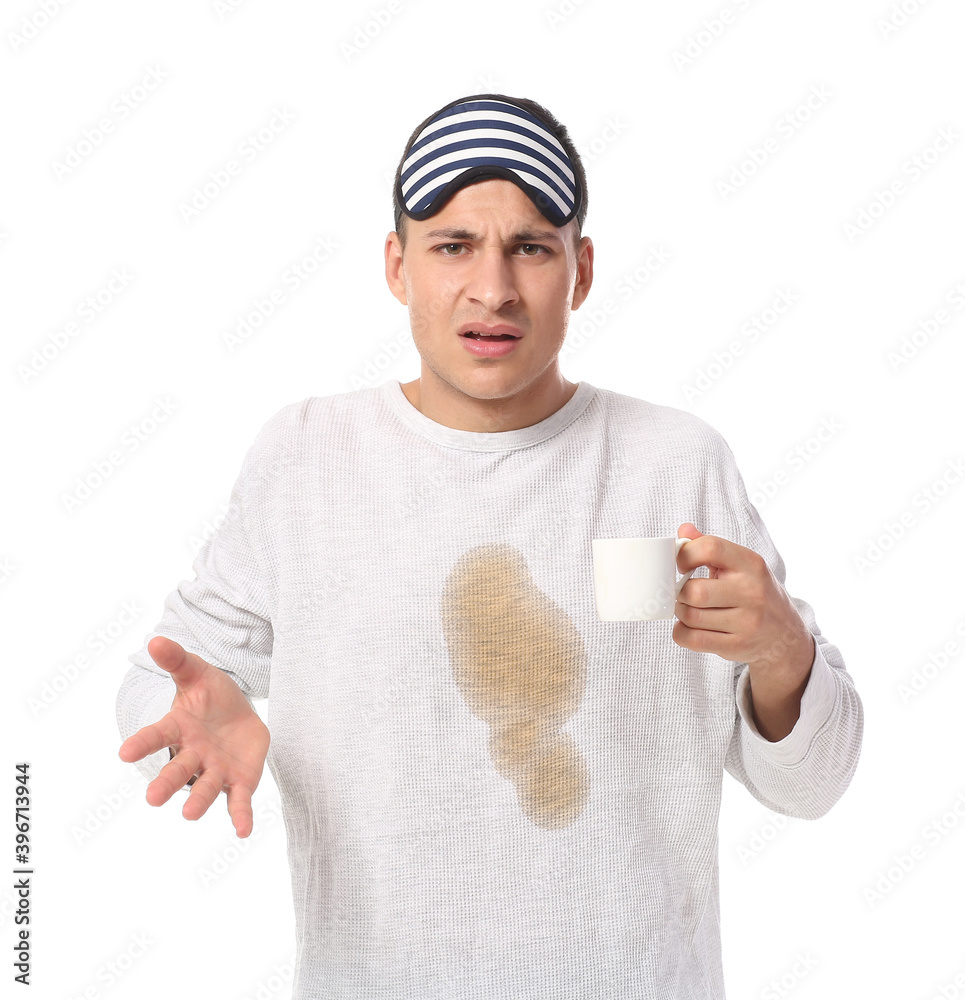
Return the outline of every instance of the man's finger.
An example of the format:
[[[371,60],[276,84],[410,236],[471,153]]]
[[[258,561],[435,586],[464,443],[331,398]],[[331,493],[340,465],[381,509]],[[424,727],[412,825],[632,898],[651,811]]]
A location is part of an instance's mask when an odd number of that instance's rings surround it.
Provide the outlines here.
[[[678,568],[682,573],[701,566],[734,571],[749,570],[763,560],[756,552],[723,538],[710,535],[702,535],[682,547],[677,557]]]
[[[738,638],[729,632],[721,632],[700,628],[692,628],[679,620],[673,625],[672,640],[683,648],[700,653],[710,653],[735,662],[742,662],[738,650]]]
[[[702,533],[698,530],[694,524],[690,522],[686,522],[681,524],[678,530],[678,538],[687,538],[691,540],[702,537]]]
[[[194,751],[182,750],[171,761],[162,768],[157,777],[148,786],[146,797],[149,804],[153,806],[158,806],[168,801],[174,793],[183,787],[200,766],[200,759]]]
[[[744,591],[738,578],[731,575],[723,578],[711,578],[693,577],[684,584],[678,595],[678,602],[697,608],[735,609],[741,606]]]
[[[253,827],[253,816],[250,790],[237,785],[227,787],[227,801],[228,811],[236,831],[238,837],[243,839],[251,834]]]
[[[211,771],[204,771],[194,784],[182,811],[183,817],[188,820],[197,820],[203,815],[220,794],[223,788],[223,778],[219,773]]]
[[[158,722],[144,727],[127,739],[121,746],[119,750],[119,755],[122,760],[131,763],[144,758],[166,747],[176,744],[180,738],[180,728],[176,719],[169,713]]]
[[[677,619],[691,629],[697,629],[719,633],[734,633],[741,622],[736,608],[698,607],[679,601],[675,605],[674,614]]]

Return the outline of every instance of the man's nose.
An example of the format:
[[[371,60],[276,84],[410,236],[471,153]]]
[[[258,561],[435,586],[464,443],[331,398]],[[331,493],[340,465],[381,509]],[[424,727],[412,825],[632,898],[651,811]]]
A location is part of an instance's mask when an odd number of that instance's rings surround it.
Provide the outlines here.
[[[467,293],[470,299],[481,304],[492,314],[519,299],[512,262],[501,247],[485,247],[476,252],[467,288]]]

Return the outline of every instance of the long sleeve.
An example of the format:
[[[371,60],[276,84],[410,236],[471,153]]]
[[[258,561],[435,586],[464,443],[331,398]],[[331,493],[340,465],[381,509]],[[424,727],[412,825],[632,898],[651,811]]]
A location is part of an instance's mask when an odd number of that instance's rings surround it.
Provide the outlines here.
[[[264,481],[264,431],[249,451],[233,489],[225,519],[216,534],[205,544],[193,563],[194,579],[182,581],[164,602],[164,614],[154,630],[146,636],[142,648],[128,657],[132,665],[123,679],[115,702],[119,731],[124,740],[144,726],[159,720],[170,710],[176,686],[168,673],[155,665],[147,650],[148,641],[159,635],[173,639],[208,662],[230,674],[250,700],[268,695],[273,636],[269,600],[265,583],[265,569],[250,529],[252,494]],[[151,781],[170,757],[165,749],[137,763],[138,770]]]
[[[760,734],[753,720],[749,668],[746,664],[735,665],[737,711],[733,738],[725,762],[726,769],[747,787],[751,794],[771,810],[797,818],[814,819],[824,815],[847,789],[859,760],[863,726],[863,707],[839,650],[820,633],[812,608],[801,599],[791,598],[815,640],[815,656],[802,700],[800,716],[792,731],[782,741],[770,742]],[[782,587],[785,581],[785,568],[755,508],[749,503],[744,485],[735,469],[735,492],[743,502],[746,537],[741,543],[763,554]]]

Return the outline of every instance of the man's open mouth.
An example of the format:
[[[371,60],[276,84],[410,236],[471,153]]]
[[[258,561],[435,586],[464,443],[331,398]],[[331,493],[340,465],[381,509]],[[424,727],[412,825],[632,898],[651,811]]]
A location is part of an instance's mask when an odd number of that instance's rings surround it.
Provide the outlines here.
[[[514,336],[509,334],[486,334],[470,331],[462,335],[475,339],[490,341],[502,341],[519,339]]]

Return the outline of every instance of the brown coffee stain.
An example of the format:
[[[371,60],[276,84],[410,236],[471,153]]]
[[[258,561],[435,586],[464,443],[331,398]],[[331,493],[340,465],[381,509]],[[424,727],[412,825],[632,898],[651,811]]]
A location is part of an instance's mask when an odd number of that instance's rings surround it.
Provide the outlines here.
[[[577,711],[585,690],[586,656],[583,640],[569,616],[537,587],[522,553],[508,544],[489,544],[470,549],[456,563],[448,577],[441,599],[441,618],[456,683],[470,710],[491,727],[489,750],[497,771],[514,783],[523,813],[537,825],[554,830],[571,824],[583,810],[588,791],[588,771],[575,741],[560,728]]]

